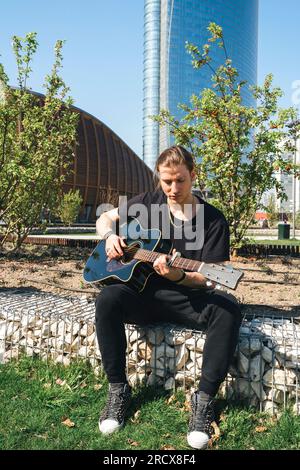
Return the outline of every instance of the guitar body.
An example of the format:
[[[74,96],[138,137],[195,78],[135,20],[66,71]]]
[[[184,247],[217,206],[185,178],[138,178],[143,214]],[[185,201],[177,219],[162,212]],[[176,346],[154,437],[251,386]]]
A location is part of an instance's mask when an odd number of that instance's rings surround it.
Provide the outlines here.
[[[101,240],[89,258],[84,269],[83,276],[85,282],[94,284],[107,285],[123,282],[128,284],[140,292],[143,290],[150,276],[155,272],[152,267],[152,264],[134,259],[126,260],[126,253],[122,258],[109,260],[105,251],[106,240]],[[158,251],[162,253],[169,254],[172,248],[171,241],[161,239],[161,231],[157,229],[144,230],[135,218],[127,225],[120,228],[120,236],[124,236],[128,247],[136,247],[150,251]]]

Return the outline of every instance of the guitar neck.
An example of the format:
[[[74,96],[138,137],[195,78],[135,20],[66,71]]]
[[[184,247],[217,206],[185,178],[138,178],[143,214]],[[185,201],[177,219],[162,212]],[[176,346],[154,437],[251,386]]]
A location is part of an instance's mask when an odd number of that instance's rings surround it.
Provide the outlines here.
[[[172,266],[174,267],[183,269],[187,271],[195,271],[200,273],[207,279],[230,288],[235,289],[239,281],[243,276],[243,272],[232,268],[232,267],[211,263],[207,263],[179,257],[173,261]],[[139,248],[133,256],[136,259],[146,262],[152,263],[162,254],[160,253]]]
[[[183,269],[187,271],[198,271],[202,264],[204,263],[197,261],[180,257],[177,257],[172,264],[172,267]],[[136,253],[132,256],[136,259],[146,262],[152,263],[153,264],[158,257],[161,256],[162,253],[142,249],[138,249]]]

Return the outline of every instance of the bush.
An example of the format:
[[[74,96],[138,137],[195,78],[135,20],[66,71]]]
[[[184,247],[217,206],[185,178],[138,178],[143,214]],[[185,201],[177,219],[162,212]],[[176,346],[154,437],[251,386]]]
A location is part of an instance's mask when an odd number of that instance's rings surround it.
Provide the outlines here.
[[[70,190],[69,192],[64,194],[62,198],[61,202],[56,214],[61,220],[65,224],[69,226],[76,221],[81,205],[83,200],[80,194],[79,190]]]

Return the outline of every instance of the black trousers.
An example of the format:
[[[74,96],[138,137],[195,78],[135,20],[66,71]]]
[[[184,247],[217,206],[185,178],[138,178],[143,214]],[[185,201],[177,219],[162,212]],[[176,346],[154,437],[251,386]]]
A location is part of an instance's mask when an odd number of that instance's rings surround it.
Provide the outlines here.
[[[96,331],[104,369],[110,383],[126,382],[126,350],[127,346],[124,323],[136,324],[140,326],[162,322],[167,322],[207,332],[203,353],[202,372],[198,388],[212,396],[216,394],[220,385],[226,377],[236,346],[242,317],[239,306],[235,298],[231,295],[219,290],[189,289],[161,278],[159,279],[152,276],[143,292],[139,294],[129,286],[121,283],[104,287],[96,300]]]

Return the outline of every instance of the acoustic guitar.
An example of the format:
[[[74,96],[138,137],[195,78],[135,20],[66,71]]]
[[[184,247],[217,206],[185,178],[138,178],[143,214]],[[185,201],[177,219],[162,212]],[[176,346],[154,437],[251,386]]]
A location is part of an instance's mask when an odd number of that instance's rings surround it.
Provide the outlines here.
[[[186,271],[201,273],[208,281],[212,281],[231,289],[235,289],[239,281],[244,276],[242,272],[229,266],[210,263],[206,263],[181,257],[179,252],[172,256],[172,246],[171,242],[162,238],[160,229],[152,229],[144,230],[136,218],[128,224],[120,228],[120,236],[125,236],[125,240],[127,245],[123,250],[124,254],[121,258],[115,259],[109,259],[106,253],[105,248],[106,240],[100,241],[87,261],[84,269],[83,276],[85,282],[102,286],[121,282],[128,283],[140,292],[144,289],[148,280],[155,272],[152,266],[154,262],[162,253],[167,254],[168,264],[176,268],[180,268]]]

